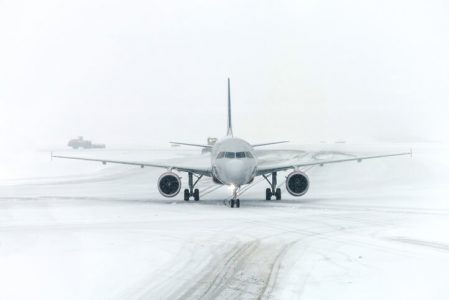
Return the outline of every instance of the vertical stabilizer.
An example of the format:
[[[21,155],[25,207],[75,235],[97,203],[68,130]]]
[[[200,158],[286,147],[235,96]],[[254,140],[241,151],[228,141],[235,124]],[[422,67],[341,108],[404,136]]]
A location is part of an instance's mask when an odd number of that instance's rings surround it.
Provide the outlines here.
[[[231,109],[231,102],[230,85],[230,80],[228,77],[228,114],[227,131],[227,136],[233,136],[232,127]]]

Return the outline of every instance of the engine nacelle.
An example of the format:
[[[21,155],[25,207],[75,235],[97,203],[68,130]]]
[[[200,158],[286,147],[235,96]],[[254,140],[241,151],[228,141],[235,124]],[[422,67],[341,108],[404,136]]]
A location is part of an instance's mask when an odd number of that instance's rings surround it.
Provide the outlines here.
[[[159,178],[158,183],[158,189],[161,194],[166,197],[170,198],[175,196],[180,192],[181,186],[181,181],[180,177],[176,174],[172,172],[167,172],[162,174]]]
[[[287,190],[291,195],[296,196],[300,196],[304,195],[307,191],[309,187],[309,181],[308,176],[304,173],[300,171],[295,171],[291,173],[287,176],[286,182],[286,186]]]

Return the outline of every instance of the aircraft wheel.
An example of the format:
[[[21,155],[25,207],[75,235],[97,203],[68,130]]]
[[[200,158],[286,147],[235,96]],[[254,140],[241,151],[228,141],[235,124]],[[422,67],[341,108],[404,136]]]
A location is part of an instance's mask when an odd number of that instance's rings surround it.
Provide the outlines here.
[[[236,207],[239,208],[240,206],[240,200],[238,199],[236,199]]]
[[[275,193],[276,199],[277,200],[281,200],[281,189],[279,188],[277,188]]]
[[[266,200],[271,200],[272,192],[271,194],[271,190],[272,189],[268,188],[266,190]]]
[[[232,209],[234,207],[235,201],[234,199],[231,199],[230,204]]]
[[[189,201],[190,195],[190,193],[188,189],[185,189],[184,192],[184,201]]]
[[[198,201],[199,199],[199,190],[197,189],[195,189],[193,195],[195,201]]]

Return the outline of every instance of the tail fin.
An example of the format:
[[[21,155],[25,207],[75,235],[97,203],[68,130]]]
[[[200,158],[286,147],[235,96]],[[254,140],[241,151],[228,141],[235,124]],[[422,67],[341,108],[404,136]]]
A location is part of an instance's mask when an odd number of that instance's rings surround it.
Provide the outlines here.
[[[231,102],[230,85],[230,80],[228,77],[228,114],[227,131],[227,136],[233,136],[232,126],[231,115]]]

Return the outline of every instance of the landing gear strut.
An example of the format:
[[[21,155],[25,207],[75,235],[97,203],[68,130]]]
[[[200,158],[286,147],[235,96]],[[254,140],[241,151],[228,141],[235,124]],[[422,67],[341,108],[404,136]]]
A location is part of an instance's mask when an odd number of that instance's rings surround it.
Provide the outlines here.
[[[196,176],[197,178],[195,182],[193,182],[193,173],[189,172],[188,175],[188,182],[189,188],[184,190],[184,201],[189,201],[190,197],[193,197],[194,200],[197,201],[200,199],[199,194],[199,190],[194,188],[198,182],[203,176],[204,175]]]
[[[236,187],[233,191],[233,197],[230,201],[230,207],[233,208],[234,208],[234,206],[238,208],[240,207],[240,201],[237,197],[237,190]]]
[[[266,175],[262,175],[269,184],[270,184],[271,188],[267,188],[266,191],[266,200],[271,200],[272,196],[275,196],[276,201],[277,200],[281,200],[281,189],[279,188],[277,188],[277,172],[273,172],[271,175],[271,182]]]

